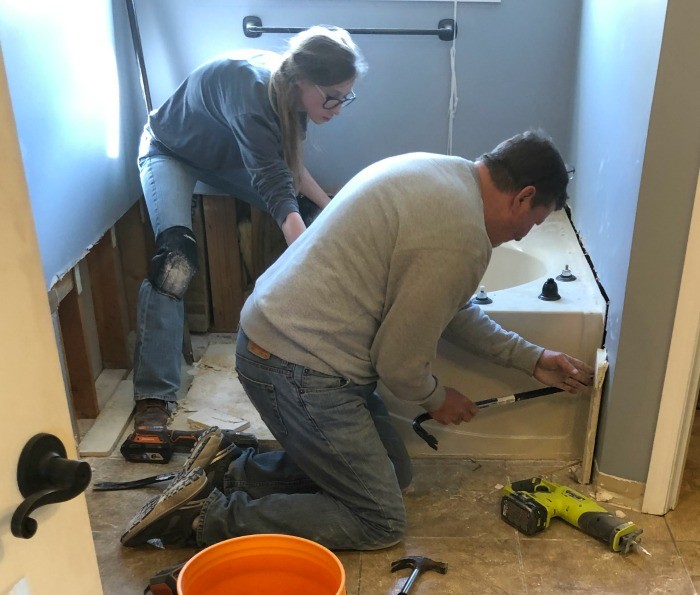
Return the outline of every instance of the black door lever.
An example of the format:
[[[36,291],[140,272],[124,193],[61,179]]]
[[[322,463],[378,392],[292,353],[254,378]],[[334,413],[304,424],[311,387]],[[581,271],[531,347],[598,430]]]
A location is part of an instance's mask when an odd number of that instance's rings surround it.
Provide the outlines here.
[[[12,516],[11,529],[14,536],[27,539],[33,537],[37,529],[37,521],[29,516],[36,509],[47,504],[63,502],[71,499],[83,492],[90,483],[92,471],[88,462],[67,459],[64,444],[55,436],[44,432],[36,435],[27,442],[20,456],[17,472],[17,480],[20,491],[25,499]]]

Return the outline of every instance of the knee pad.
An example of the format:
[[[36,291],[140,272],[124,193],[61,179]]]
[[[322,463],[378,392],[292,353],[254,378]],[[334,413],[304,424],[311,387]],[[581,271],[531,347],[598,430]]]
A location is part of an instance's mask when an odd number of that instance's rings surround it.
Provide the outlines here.
[[[156,290],[177,299],[182,299],[188,287],[191,280],[198,271],[197,243],[193,233],[189,228],[182,226],[177,226],[166,229],[159,234],[156,240],[156,253],[150,263],[148,279]]]

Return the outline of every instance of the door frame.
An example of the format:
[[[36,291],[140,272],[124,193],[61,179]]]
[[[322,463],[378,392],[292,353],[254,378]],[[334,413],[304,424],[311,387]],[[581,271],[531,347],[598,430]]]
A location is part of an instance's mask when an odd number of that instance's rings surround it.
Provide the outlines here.
[[[677,506],[692,428],[700,383],[700,301],[697,297],[700,293],[700,176],[699,172],[673,329],[655,434],[642,508],[645,513],[662,515]]]

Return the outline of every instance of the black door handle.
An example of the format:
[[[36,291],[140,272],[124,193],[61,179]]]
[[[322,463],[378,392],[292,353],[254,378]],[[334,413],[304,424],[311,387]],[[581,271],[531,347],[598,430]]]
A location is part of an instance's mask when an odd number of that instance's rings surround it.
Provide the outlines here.
[[[27,539],[33,537],[37,529],[37,522],[29,516],[36,509],[47,504],[63,502],[71,499],[83,492],[91,481],[91,467],[86,461],[67,460],[65,446],[55,435],[40,433],[31,438],[25,446],[20,456],[17,472],[17,480],[20,491],[25,500],[16,510],[11,521],[11,529],[14,536]]]

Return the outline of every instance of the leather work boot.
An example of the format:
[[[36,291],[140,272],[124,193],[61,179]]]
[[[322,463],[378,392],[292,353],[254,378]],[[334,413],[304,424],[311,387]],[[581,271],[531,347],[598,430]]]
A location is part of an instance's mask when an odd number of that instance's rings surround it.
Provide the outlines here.
[[[167,424],[170,418],[169,402],[158,399],[141,399],[136,402],[136,410],[134,418],[134,427],[136,431],[162,431],[167,428]]]

